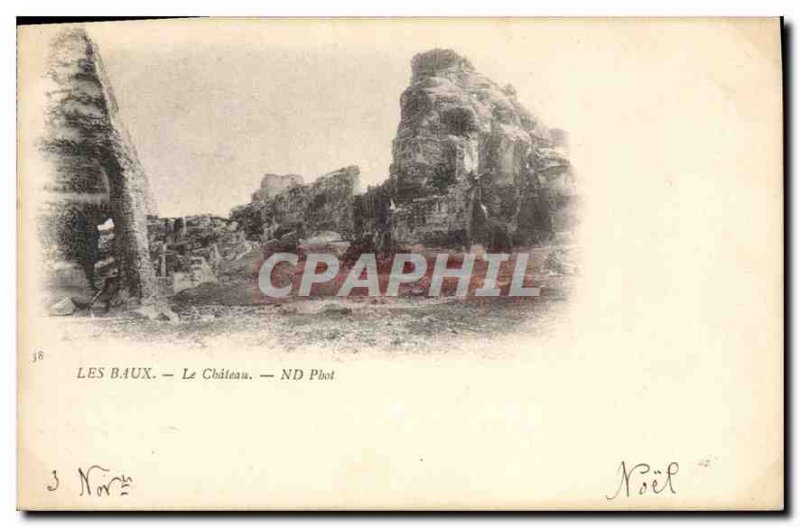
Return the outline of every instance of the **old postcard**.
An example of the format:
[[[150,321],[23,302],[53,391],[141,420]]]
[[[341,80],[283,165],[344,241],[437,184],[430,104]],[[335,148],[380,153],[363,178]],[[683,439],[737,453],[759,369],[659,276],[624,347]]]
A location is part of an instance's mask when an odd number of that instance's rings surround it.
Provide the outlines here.
[[[408,19],[197,19],[30,25],[18,27],[18,508],[28,510],[778,510],[784,507],[782,28],[780,19]]]

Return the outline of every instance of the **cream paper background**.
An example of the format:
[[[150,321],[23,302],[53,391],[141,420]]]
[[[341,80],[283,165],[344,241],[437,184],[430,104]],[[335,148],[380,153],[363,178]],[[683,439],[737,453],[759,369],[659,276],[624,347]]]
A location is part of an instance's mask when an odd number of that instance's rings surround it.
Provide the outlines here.
[[[497,19],[307,20],[223,20],[148,22],[176,39],[201,26],[210,41],[230,33],[260,30],[265,40],[312,49],[334,46],[343,53],[368,45],[391,53],[446,45],[467,56],[493,54],[524,72],[540,68],[548,56],[546,79],[535,82],[542,109],[559,100],[544,121],[567,130],[584,203],[579,240],[583,262],[567,311],[544,337],[526,334],[462,343],[457,353],[442,348],[412,355],[373,349],[346,355],[311,349],[287,353],[279,348],[243,347],[237,340],[210,339],[197,346],[136,343],[121,337],[89,338],[82,324],[42,316],[37,307],[36,242],[31,216],[38,200],[34,190],[44,174],[33,145],[40,125],[42,101],[36,97],[43,47],[39,27],[19,31],[19,447],[19,507],[26,509],[300,509],[780,508],[783,494],[783,246],[780,22],[776,19]],[[262,370],[296,367],[336,368],[333,383],[143,382],[81,381],[74,379],[78,366],[151,366],[162,371],[209,367]],[[671,460],[680,463],[675,495],[605,499],[617,486],[619,461],[666,466]],[[132,494],[123,498],[80,498],[76,468],[97,463],[134,477]],[[127,46],[145,46],[134,31],[118,31]],[[62,486],[48,493],[52,470],[58,470]],[[45,350],[45,361],[30,363],[34,350]]]

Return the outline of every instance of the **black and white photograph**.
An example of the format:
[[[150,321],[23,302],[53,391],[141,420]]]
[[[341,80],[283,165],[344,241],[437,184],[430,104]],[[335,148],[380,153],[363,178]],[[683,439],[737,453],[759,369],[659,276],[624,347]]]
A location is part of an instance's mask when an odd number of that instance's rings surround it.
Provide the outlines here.
[[[16,29],[16,298],[16,343],[16,508],[34,519],[43,511],[392,512],[594,512],[712,511],[786,513],[786,341],[785,329],[786,41],[791,29],[780,16],[573,17],[499,16],[255,16],[118,19],[18,19]]]

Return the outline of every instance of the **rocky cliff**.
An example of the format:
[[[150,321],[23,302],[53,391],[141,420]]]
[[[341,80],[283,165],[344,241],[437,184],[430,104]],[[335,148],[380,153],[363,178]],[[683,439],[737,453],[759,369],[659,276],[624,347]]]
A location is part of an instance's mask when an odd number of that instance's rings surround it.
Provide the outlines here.
[[[555,147],[550,130],[543,126],[519,103],[512,86],[501,87],[477,71],[468,60],[451,50],[435,49],[413,57],[411,83],[401,96],[401,119],[393,145],[393,161],[389,172],[397,210],[393,216],[393,235],[396,240],[405,242],[424,241],[453,244],[523,244],[547,240],[553,235],[552,204],[547,192],[548,178],[568,169],[569,164]]]
[[[149,258],[147,231],[147,212],[154,207],[146,177],[129,136],[119,117],[115,98],[97,49],[82,29],[67,29],[52,41],[48,74],[52,88],[48,93],[47,122],[46,135],[41,142],[41,148],[51,163],[53,173],[46,188],[49,196],[49,207],[42,219],[42,231],[57,258],[74,262],[82,266],[89,282],[94,285],[94,268],[98,255],[98,226],[111,218],[114,225],[114,250],[117,269],[128,292],[135,296],[150,296],[156,292],[155,277]]]

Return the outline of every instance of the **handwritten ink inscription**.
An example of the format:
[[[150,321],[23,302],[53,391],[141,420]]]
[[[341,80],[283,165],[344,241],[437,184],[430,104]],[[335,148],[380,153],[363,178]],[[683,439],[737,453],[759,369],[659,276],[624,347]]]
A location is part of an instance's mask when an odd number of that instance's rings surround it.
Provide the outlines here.
[[[133,482],[132,478],[121,473],[117,474],[99,465],[92,465],[86,469],[78,468],[78,473],[81,487],[80,496],[96,496],[100,497],[109,496],[124,496],[128,495]]]
[[[629,468],[623,460],[618,469],[620,478],[614,494],[604,496],[609,500],[613,500],[622,494],[626,497],[649,495],[659,495],[665,493],[676,494],[674,479],[679,470],[678,462],[670,462],[665,469],[651,467],[648,463],[639,463]]]
[[[53,478],[53,483],[48,485],[47,486],[47,490],[51,492],[55,491],[59,488],[60,482],[57,475],[57,471],[52,469],[51,473]]]

